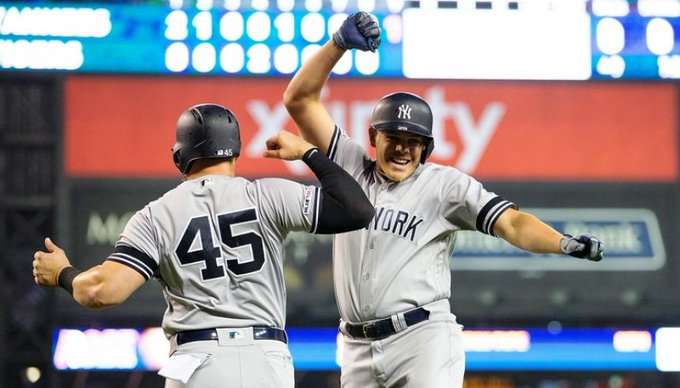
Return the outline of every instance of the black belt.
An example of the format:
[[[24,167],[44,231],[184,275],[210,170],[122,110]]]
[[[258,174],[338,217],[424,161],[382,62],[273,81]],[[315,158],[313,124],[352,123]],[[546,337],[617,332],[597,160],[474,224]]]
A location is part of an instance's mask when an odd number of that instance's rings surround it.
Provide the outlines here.
[[[218,340],[218,336],[217,329],[204,329],[200,330],[181,331],[176,334],[177,345],[181,345],[189,342],[198,341]],[[277,328],[269,327],[261,327],[257,326],[252,328],[253,332],[253,340],[276,340],[287,344],[288,342],[286,331]],[[240,329],[234,328],[235,331]]]
[[[355,338],[378,339],[387,337],[398,332],[398,330],[393,326],[392,317],[366,323],[353,324],[349,323],[345,323],[345,329],[350,336]],[[430,312],[421,307],[404,313],[404,319],[407,327],[409,327],[423,321],[427,320],[429,318]]]

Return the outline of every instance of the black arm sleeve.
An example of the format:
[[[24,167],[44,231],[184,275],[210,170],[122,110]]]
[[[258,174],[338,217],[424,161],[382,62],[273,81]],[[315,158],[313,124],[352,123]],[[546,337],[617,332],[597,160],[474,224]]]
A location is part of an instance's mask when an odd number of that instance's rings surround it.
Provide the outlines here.
[[[345,171],[339,166],[331,161],[315,147],[306,152],[302,159],[316,175],[321,184],[321,190],[317,232],[319,234],[341,233],[366,227],[372,219],[375,213],[375,209],[357,182]]]

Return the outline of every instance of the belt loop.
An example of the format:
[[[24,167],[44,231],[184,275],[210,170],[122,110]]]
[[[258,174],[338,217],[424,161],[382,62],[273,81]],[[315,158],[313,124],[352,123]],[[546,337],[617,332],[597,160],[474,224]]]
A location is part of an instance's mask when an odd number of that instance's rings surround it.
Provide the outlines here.
[[[174,333],[176,334],[172,335],[169,341],[169,355],[170,355],[174,354],[178,347],[177,341],[178,333]]]
[[[399,332],[404,330],[409,327],[408,326],[405,319],[404,315],[405,314],[401,312],[390,316],[392,317],[391,318],[392,324],[396,332]]]
[[[347,335],[349,335],[349,333],[347,330],[347,323],[341,319],[339,325],[339,330],[342,334]]]

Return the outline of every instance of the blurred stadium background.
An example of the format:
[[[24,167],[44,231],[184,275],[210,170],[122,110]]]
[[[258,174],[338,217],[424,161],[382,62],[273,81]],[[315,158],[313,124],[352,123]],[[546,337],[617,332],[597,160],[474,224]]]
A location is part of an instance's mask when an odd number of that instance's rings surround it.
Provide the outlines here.
[[[474,234],[461,234],[451,265],[453,273],[453,310],[466,327],[467,387],[614,388],[680,387],[680,197],[678,149],[678,79],[680,75],[680,0],[177,0],[118,2],[0,2],[0,245],[2,249],[0,292],[0,387],[159,387],[163,381],[155,372],[167,356],[167,345],[158,328],[164,305],[157,283],[149,282],[126,304],[100,313],[83,310],[62,292],[37,288],[31,280],[31,256],[48,234],[64,246],[77,267],[93,266],[105,257],[131,213],[180,181],[170,156],[176,117],[187,105],[210,101],[230,106],[240,119],[244,143],[238,173],[252,178],[276,175],[309,182],[313,179],[301,165],[260,159],[266,137],[283,128],[295,130],[280,101],[291,74],[339,25],[346,15],[361,9],[375,14],[385,34],[378,55],[348,52],[336,68],[324,96],[335,119],[360,143],[367,144],[366,124],[373,102],[386,93],[400,88],[421,94],[432,104],[436,120],[434,162],[456,166],[484,181],[486,185],[565,231],[596,233],[607,245],[607,258],[597,265],[551,257],[525,255],[497,241]],[[287,242],[288,321],[298,387],[338,387],[341,352],[336,345],[337,314],[332,287],[330,238],[295,234]]]

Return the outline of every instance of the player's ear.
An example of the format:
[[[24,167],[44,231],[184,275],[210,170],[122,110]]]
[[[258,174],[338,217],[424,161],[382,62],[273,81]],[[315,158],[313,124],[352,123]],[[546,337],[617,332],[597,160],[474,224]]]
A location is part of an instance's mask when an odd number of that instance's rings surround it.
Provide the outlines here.
[[[377,132],[375,128],[371,127],[369,127],[369,138],[371,146],[375,147],[376,145],[376,138]]]

